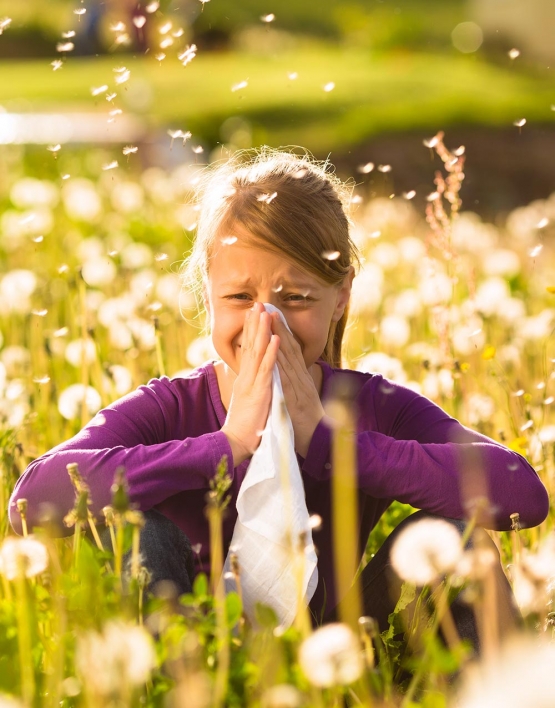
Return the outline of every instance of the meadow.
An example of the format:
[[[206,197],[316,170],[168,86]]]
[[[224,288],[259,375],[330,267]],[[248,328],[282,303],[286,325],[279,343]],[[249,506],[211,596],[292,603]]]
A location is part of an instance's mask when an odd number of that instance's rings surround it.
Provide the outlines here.
[[[193,195],[202,167],[185,162],[170,170],[139,167],[136,151],[45,149],[48,166],[41,176],[24,148],[11,145],[2,149],[0,190],[0,403],[2,454],[0,499],[0,706],[292,706],[481,706],[552,705],[552,600],[555,565],[552,511],[541,527],[522,531],[516,518],[513,532],[492,533],[525,620],[521,631],[508,649],[486,630],[495,608],[488,599],[488,564],[476,554],[465,554],[467,570],[435,567],[435,547],[423,548],[421,562],[431,564],[434,591],[446,599],[448,588],[464,581],[485,633],[482,661],[473,660],[464,644],[444,646],[437,633],[448,612],[446,602],[422,633],[422,644],[408,664],[394,638],[402,608],[391,617],[392,631],[379,635],[371,618],[313,631],[302,618],[283,632],[271,610],[260,606],[257,629],[243,620],[240,594],[221,595],[217,557],[210,577],[198,576],[192,594],[178,599],[165,587],[154,598],[145,597],[146,574],[136,550],[142,516],[129,507],[124,477],[115,481],[113,504],[102,521],[90,519],[87,486],[73,469],[77,505],[65,521],[76,533],[58,540],[46,507],[43,525],[26,539],[14,538],[6,513],[7,501],[17,477],[32,459],[78,431],[101,408],[157,375],[183,376],[215,354],[193,295],[179,279],[179,265],[191,245],[197,215]],[[554,196],[519,208],[494,223],[486,223],[464,206],[464,150],[454,145],[448,152],[438,136],[421,147],[433,155],[426,212],[415,207],[413,192],[371,199],[360,185],[352,195],[353,234],[365,260],[355,280],[343,366],[382,374],[423,393],[465,424],[527,456],[551,494],[555,470],[555,319]],[[387,533],[412,509],[394,503],[369,539],[367,554],[374,553]],[[216,544],[225,504],[225,479],[221,479],[206,501]],[[107,522],[112,541],[107,548],[94,534],[98,522]],[[125,548],[132,551],[131,567],[121,566]],[[25,500],[20,500],[17,513],[25,519]],[[361,164],[360,175],[379,168]],[[404,597],[415,591],[408,577]],[[403,668],[409,676],[395,682]]]

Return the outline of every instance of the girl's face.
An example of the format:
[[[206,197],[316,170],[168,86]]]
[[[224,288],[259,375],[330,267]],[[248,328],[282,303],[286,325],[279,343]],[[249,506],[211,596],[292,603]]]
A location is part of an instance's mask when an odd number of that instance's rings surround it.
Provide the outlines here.
[[[256,302],[269,303],[281,310],[296,340],[300,345],[305,364],[308,371],[324,351],[331,322],[338,321],[341,317],[349,298],[354,271],[353,266],[341,285],[336,286],[325,283],[285,258],[247,244],[239,237],[232,245],[220,243],[210,261],[208,275],[204,285],[204,303],[209,313],[213,344],[219,356],[237,376],[240,369],[242,335],[246,311]]]

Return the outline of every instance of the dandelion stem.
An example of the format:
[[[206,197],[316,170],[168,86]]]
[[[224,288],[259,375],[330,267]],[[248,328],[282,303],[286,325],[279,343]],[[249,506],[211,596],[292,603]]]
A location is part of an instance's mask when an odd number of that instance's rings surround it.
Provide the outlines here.
[[[17,601],[17,616],[19,659],[21,687],[21,694],[25,705],[32,706],[35,690],[35,683],[32,659],[32,646],[30,620],[28,604],[28,596],[25,575],[25,560],[21,556],[18,560],[18,573],[15,581]]]

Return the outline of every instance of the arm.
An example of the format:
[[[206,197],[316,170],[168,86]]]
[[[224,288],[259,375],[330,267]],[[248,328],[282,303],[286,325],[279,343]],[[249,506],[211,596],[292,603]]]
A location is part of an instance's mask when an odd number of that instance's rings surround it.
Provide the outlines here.
[[[228,473],[233,476],[232,452],[225,434],[220,431],[177,440],[175,431],[184,428],[187,412],[168,379],[152,381],[98,413],[83,430],[70,440],[56,447],[30,464],[17,483],[10,500],[9,511],[11,523],[16,531],[21,532],[20,520],[15,505],[18,498],[28,499],[28,520],[30,527],[38,523],[41,504],[47,503],[56,508],[57,523],[74,506],[75,492],[66,470],[66,465],[73,462],[78,463],[80,472],[90,488],[93,514],[99,516],[102,508],[110,503],[115,470],[122,465],[126,470],[131,502],[144,511],[153,507],[165,499],[183,490],[207,488],[222,455],[228,454]]]
[[[510,514],[518,511],[523,527],[538,525],[547,517],[549,503],[546,490],[534,470],[524,458],[486,437],[467,429],[426,398],[410,390],[386,381],[380,376],[373,376],[363,387],[357,399],[359,411],[359,431],[356,436],[359,485],[362,491],[378,499],[393,499],[444,517],[461,519],[467,516],[465,505],[480,497],[487,497],[490,506],[477,519],[481,525],[502,530],[510,529]],[[322,420],[316,428],[303,469],[313,476],[320,477],[327,472],[325,465],[330,459],[331,431]]]

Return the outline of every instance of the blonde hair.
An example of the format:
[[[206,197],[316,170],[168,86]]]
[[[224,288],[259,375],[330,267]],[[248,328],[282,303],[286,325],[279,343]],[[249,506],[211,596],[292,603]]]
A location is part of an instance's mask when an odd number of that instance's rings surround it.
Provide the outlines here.
[[[242,151],[209,171],[197,194],[200,211],[195,242],[181,269],[184,286],[195,295],[199,313],[204,309],[202,294],[203,279],[208,276],[210,259],[217,241],[233,232],[233,228],[240,225],[248,235],[246,242],[261,249],[283,256],[330,285],[339,285],[348,274],[353,260],[360,267],[359,251],[349,235],[350,224],[349,211],[352,186],[344,183],[332,172],[328,162],[317,162],[307,153],[300,156],[288,150],[263,149]],[[331,323],[325,348],[321,358],[334,367],[341,367],[341,350],[349,309],[348,303],[340,320]],[[331,259],[327,256],[338,251],[339,256]]]

